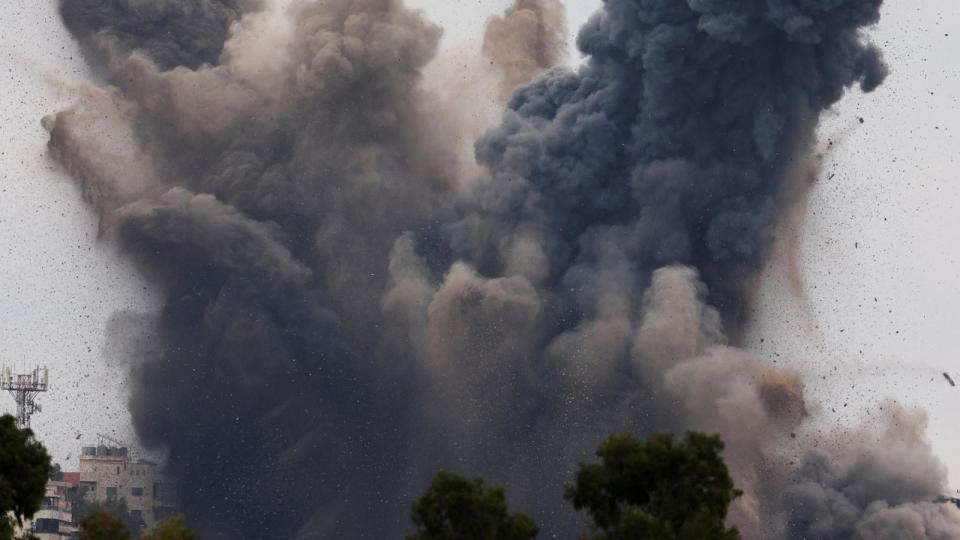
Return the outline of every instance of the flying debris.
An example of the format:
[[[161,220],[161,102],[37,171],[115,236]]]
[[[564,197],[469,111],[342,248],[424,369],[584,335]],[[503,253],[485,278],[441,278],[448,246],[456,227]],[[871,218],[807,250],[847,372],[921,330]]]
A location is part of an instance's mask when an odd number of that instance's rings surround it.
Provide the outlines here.
[[[945,373],[944,371],[943,376],[951,386],[951,387],[955,387],[956,385],[954,381],[950,375],[946,372]]]
[[[523,0],[493,23],[483,42],[488,59],[513,66],[502,75],[520,85],[498,123],[470,149],[478,177],[456,177],[460,133],[437,111],[429,68],[443,32],[401,0],[290,1],[288,25],[275,25],[258,0],[59,0],[64,21],[109,87],[83,89],[78,106],[46,117],[50,152],[73,176],[115,240],[161,285],[165,300],[151,337],[136,342],[129,407],[141,444],[166,451],[169,469],[183,478],[179,496],[205,538],[396,538],[408,527],[409,504],[439,468],[454,468],[504,484],[515,503],[554,536],[582,526],[561,496],[571,470],[611,433],[706,429],[723,434],[732,474],[743,492],[730,517],[752,538],[916,538],[913,527],[960,539],[960,516],[932,503],[942,488],[942,468],[921,434],[924,418],[895,406],[884,407],[884,419],[836,442],[809,436],[821,407],[808,407],[803,376],[736,346],[758,275],[770,256],[772,232],[795,205],[819,119],[855,84],[868,93],[882,83],[887,69],[864,31],[879,20],[881,0],[738,2],[723,0],[606,0],[576,40],[586,58],[576,69],[548,68],[557,58],[562,20],[554,2]],[[122,318],[109,335],[128,337]]]

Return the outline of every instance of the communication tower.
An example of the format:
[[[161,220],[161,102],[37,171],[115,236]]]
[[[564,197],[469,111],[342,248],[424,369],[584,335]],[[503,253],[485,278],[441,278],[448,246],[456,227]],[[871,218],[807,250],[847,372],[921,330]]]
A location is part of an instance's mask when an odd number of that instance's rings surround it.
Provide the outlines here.
[[[5,390],[15,397],[17,404],[17,425],[21,428],[29,428],[31,415],[41,411],[41,406],[34,401],[37,395],[48,390],[49,377],[47,368],[36,368],[30,373],[13,375],[9,367],[0,370],[0,390]]]

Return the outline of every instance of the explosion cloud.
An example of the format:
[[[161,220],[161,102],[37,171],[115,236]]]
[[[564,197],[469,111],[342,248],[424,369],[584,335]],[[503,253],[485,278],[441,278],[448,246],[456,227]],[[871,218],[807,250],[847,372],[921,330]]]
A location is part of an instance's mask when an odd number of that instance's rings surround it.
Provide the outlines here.
[[[182,503],[210,538],[398,537],[406,528],[408,505],[438,468],[448,467],[506,484],[516,504],[558,535],[582,527],[560,498],[572,470],[610,432],[697,429],[720,432],[728,442],[728,461],[744,494],[731,515],[748,538],[952,538],[960,535],[960,509],[933,502],[943,485],[944,470],[923,437],[923,417],[892,404],[860,433],[819,434],[805,397],[803,374],[785,371],[736,346],[753,282],[769,254],[774,228],[793,203],[796,164],[808,158],[818,117],[855,84],[870,92],[883,81],[886,66],[860,31],[879,20],[880,0],[730,2],[726,0],[609,0],[579,33],[578,46],[588,59],[579,69],[551,68],[561,56],[563,15],[555,1],[520,1],[488,25],[483,51],[516,89],[499,123],[475,143],[481,178],[463,178],[456,142],[459,126],[445,118],[424,76],[442,31],[399,0],[293,0],[288,6],[232,1],[61,0],[61,16],[103,78],[101,87],[83,88],[77,106],[46,118],[52,155],[74,176],[101,217],[105,235],[117,241],[168,294],[153,337],[134,361],[130,408],[142,443],[167,450],[170,467],[183,478]]]
[[[500,86],[501,96],[508,99],[516,87],[529,82],[543,71],[560,63],[566,52],[566,15],[564,6],[557,0],[517,0],[503,15],[491,18],[487,23],[482,51],[492,64],[503,70]]]

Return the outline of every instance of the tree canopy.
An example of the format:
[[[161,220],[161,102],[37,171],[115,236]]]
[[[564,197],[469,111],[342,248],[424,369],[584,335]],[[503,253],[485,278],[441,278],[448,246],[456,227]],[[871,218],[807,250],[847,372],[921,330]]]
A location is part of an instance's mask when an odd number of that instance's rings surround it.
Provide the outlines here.
[[[103,505],[96,505],[89,508],[89,512],[79,523],[79,540],[132,540],[133,536],[129,532],[128,527],[121,518],[108,507]],[[190,529],[182,515],[178,515],[172,518],[158,523],[151,532],[145,531],[139,536],[139,540],[200,540],[200,536]]]
[[[736,528],[726,528],[725,520],[729,505],[742,494],[735,486],[722,457],[724,443],[718,436],[688,431],[682,442],[675,442],[671,434],[657,434],[642,442],[630,434],[615,435],[607,439],[598,450],[599,464],[581,464],[574,484],[567,486],[565,495],[577,510],[586,509],[592,517],[599,539],[610,540],[695,540],[699,539],[738,540],[741,536]]]
[[[102,510],[117,518],[134,537],[145,527],[144,519],[130,511],[126,499],[114,497],[101,501],[92,501],[86,498],[83,490],[78,490],[73,494],[69,496],[75,521],[79,522],[95,511]]]
[[[520,513],[512,514],[508,512],[504,489],[500,486],[484,489],[482,480],[465,478],[448,471],[441,471],[433,479],[427,491],[413,504],[412,517],[417,530],[408,536],[407,540],[527,540],[535,537],[540,530],[529,517]]]
[[[80,540],[130,540],[131,536],[124,522],[107,508],[98,506],[91,509],[85,517],[79,521],[79,536]]]
[[[59,463],[53,463],[50,473],[49,479],[55,481],[63,481],[63,474],[61,466]]]
[[[18,429],[14,416],[5,415],[0,418],[0,540],[13,537],[15,525],[23,525],[23,520],[31,518],[40,507],[45,493],[46,483],[51,471],[51,459],[45,447],[35,439],[32,431],[28,428]]]
[[[199,535],[192,531],[186,523],[184,516],[180,515],[161,522],[157,525],[152,533],[146,533],[141,536],[141,540],[200,540]]]

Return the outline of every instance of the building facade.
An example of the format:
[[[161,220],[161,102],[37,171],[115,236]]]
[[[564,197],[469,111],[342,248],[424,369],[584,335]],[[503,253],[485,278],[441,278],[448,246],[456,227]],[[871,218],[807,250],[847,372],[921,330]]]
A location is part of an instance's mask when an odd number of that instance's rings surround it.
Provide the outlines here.
[[[78,529],[74,526],[70,500],[67,496],[71,489],[76,489],[76,485],[66,481],[56,481],[52,480],[47,482],[45,495],[41,505],[41,509],[36,513],[31,521],[25,524],[25,529],[30,531],[40,540],[67,540],[76,538]]]
[[[80,458],[80,489],[89,500],[102,501],[124,499],[131,513],[142,518],[147,527],[151,527],[157,522],[174,514],[175,504],[173,486],[164,480],[157,464],[143,459],[136,460],[132,459],[126,447],[106,445],[102,444],[98,446],[83,447]]]

